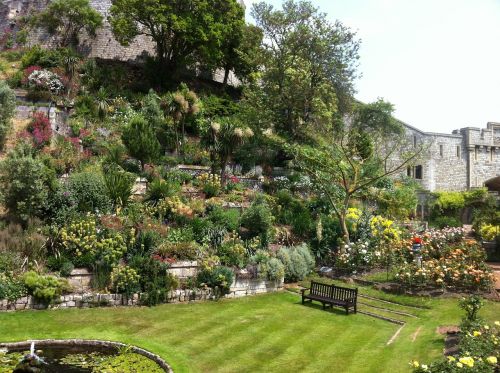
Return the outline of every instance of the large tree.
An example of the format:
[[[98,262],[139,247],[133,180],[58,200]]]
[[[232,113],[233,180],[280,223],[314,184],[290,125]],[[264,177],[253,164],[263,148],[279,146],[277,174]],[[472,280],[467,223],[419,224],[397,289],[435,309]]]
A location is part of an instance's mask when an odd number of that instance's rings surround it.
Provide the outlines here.
[[[79,34],[84,30],[91,36],[95,36],[96,30],[102,25],[103,19],[102,15],[90,5],[89,0],[54,0],[49,4],[45,10],[35,16],[32,21],[35,26],[45,28],[50,34],[58,36],[60,45],[64,47],[77,45]]]
[[[219,65],[223,68],[224,72],[223,84],[226,85],[231,71],[242,81],[246,80],[251,73],[256,72],[261,61],[261,45],[263,37],[262,31],[259,27],[249,24],[244,24],[236,26],[233,32],[224,39],[222,47],[223,51],[222,59]]]
[[[166,73],[173,75],[181,68],[192,65],[198,62],[205,63],[211,66],[217,65],[222,59],[223,51],[221,46],[226,38],[236,29],[241,26],[244,16],[243,8],[234,0],[113,0],[110,10],[110,21],[115,36],[120,43],[127,45],[139,35],[145,35],[151,37],[155,43],[157,57],[164,79]]]
[[[314,146],[288,143],[278,138],[285,150],[291,154],[298,169],[310,178],[317,191],[329,201],[331,208],[339,220],[343,235],[344,242],[348,243],[350,239],[346,221],[347,212],[351,202],[355,198],[362,198],[370,193],[370,188],[385,178],[399,173],[415,160],[423,150],[422,145],[414,149],[404,134],[402,126],[390,116],[393,106],[380,100],[373,104],[365,105],[359,104],[348,120],[339,120],[336,137],[324,137],[317,140]]]
[[[332,119],[337,112],[347,109],[353,92],[353,82],[356,76],[359,43],[354,33],[338,21],[332,23],[308,1],[298,1],[288,0],[283,3],[281,11],[264,2],[254,5],[252,13],[258,27],[263,30],[263,60],[261,83],[253,87],[262,91],[262,98],[260,112],[266,111],[270,112],[271,121],[268,125],[273,126],[277,132],[293,140],[301,140],[307,137],[312,129],[326,133],[331,130]]]

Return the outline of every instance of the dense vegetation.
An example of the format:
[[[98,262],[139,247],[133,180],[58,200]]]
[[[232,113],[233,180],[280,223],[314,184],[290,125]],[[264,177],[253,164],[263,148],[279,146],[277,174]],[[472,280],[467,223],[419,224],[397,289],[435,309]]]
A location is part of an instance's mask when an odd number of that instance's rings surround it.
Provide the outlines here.
[[[3,210],[0,228],[0,299],[12,301],[28,293],[46,304],[57,302],[62,294],[72,291],[65,280],[75,268],[88,268],[93,274],[92,289],[131,295],[141,293],[141,303],[150,306],[168,301],[168,291],[180,288],[211,288],[216,298],[228,293],[235,278],[241,275],[271,281],[298,282],[307,277],[316,266],[329,266],[336,275],[350,275],[380,269],[403,290],[489,291],[493,280],[479,240],[498,240],[500,224],[496,202],[483,190],[435,193],[430,204],[430,224],[436,228],[425,230],[414,219],[419,185],[401,174],[419,159],[426,146],[410,145],[401,124],[393,118],[393,105],[380,99],[366,104],[353,100],[360,42],[354,32],[337,20],[334,24],[308,1],[285,1],[280,10],[260,2],[251,9],[256,25],[245,24],[243,8],[234,0],[170,1],[114,0],[109,19],[115,38],[125,46],[141,34],[152,37],[157,53],[141,65],[87,58],[77,47],[82,30],[92,37],[104,21],[86,0],[55,1],[37,16],[24,22],[25,29],[0,41],[0,72],[8,84],[0,81],[0,146],[5,149],[0,164],[0,193]],[[43,27],[59,42],[57,48],[24,47],[22,35],[33,27]],[[16,102],[15,88],[23,88],[34,113],[27,121],[12,121]],[[180,281],[168,271],[172,263],[186,260],[198,262],[198,276]],[[466,221],[474,221],[477,240],[466,238],[464,229],[456,228]],[[52,124],[47,111],[55,108],[68,116],[62,123]],[[225,73],[222,83],[205,79],[194,71],[212,74],[218,70]],[[234,73],[240,84],[228,86],[229,73]],[[424,248],[411,251],[418,242]]]

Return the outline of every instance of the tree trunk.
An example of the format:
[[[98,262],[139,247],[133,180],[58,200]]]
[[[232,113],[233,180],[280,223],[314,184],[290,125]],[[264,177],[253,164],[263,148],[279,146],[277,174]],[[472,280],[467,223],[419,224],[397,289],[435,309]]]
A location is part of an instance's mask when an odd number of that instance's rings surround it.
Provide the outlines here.
[[[223,83],[224,89],[227,85],[228,79],[230,71],[230,68],[228,67],[225,68]]]
[[[221,160],[221,165],[220,178],[220,182],[222,187],[225,186],[226,182],[226,171],[225,171],[227,163],[227,160]]]
[[[349,244],[350,242],[350,238],[349,233],[346,222],[346,211],[343,211],[339,216],[339,222],[341,226],[343,236],[344,244]]]

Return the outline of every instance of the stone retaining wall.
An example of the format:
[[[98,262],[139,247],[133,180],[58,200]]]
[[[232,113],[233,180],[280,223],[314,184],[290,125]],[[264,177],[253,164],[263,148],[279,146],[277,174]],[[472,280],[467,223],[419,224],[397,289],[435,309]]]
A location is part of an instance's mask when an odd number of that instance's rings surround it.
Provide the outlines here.
[[[8,311],[33,309],[37,310],[42,309],[83,308],[117,306],[136,306],[140,305],[141,294],[135,294],[128,298],[121,294],[82,293],[84,294],[70,294],[61,296],[58,301],[48,306],[45,304],[37,302],[32,296],[25,296],[14,301],[0,300],[0,311]],[[230,293],[225,296],[227,298],[235,298],[245,296],[278,291],[283,289],[283,281],[266,281],[258,279],[237,279],[231,288]],[[214,295],[211,289],[178,289],[169,293],[168,299],[168,303],[174,303],[214,299]]]

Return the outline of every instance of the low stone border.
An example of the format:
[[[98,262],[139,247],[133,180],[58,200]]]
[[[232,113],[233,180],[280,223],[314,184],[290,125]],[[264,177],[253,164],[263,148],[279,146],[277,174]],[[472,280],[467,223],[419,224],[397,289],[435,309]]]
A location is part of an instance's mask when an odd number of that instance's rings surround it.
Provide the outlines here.
[[[173,373],[173,371],[169,364],[158,355],[136,346],[124,344],[120,342],[97,340],[73,339],[60,340],[56,339],[47,339],[43,340],[32,340],[20,342],[4,343],[0,343],[0,348],[11,349],[24,349],[29,350],[32,342],[35,342],[35,348],[40,347],[61,347],[84,346],[93,347],[116,348],[130,347],[132,352],[139,354],[152,360],[158,364],[165,372]]]
[[[76,293],[63,295],[51,304],[38,303],[33,296],[28,295],[12,301],[5,300],[0,300],[0,312],[5,311],[34,310],[51,309],[76,308],[110,307],[123,306],[140,306],[143,294],[134,294],[127,298],[124,294],[105,294],[88,292],[81,294]],[[278,291],[283,289],[283,279],[276,281],[267,281],[259,279],[236,279],[232,285],[229,293],[224,296],[226,298],[235,298]],[[210,289],[177,289],[169,292],[166,303],[174,303],[200,301],[214,299],[214,292]]]

